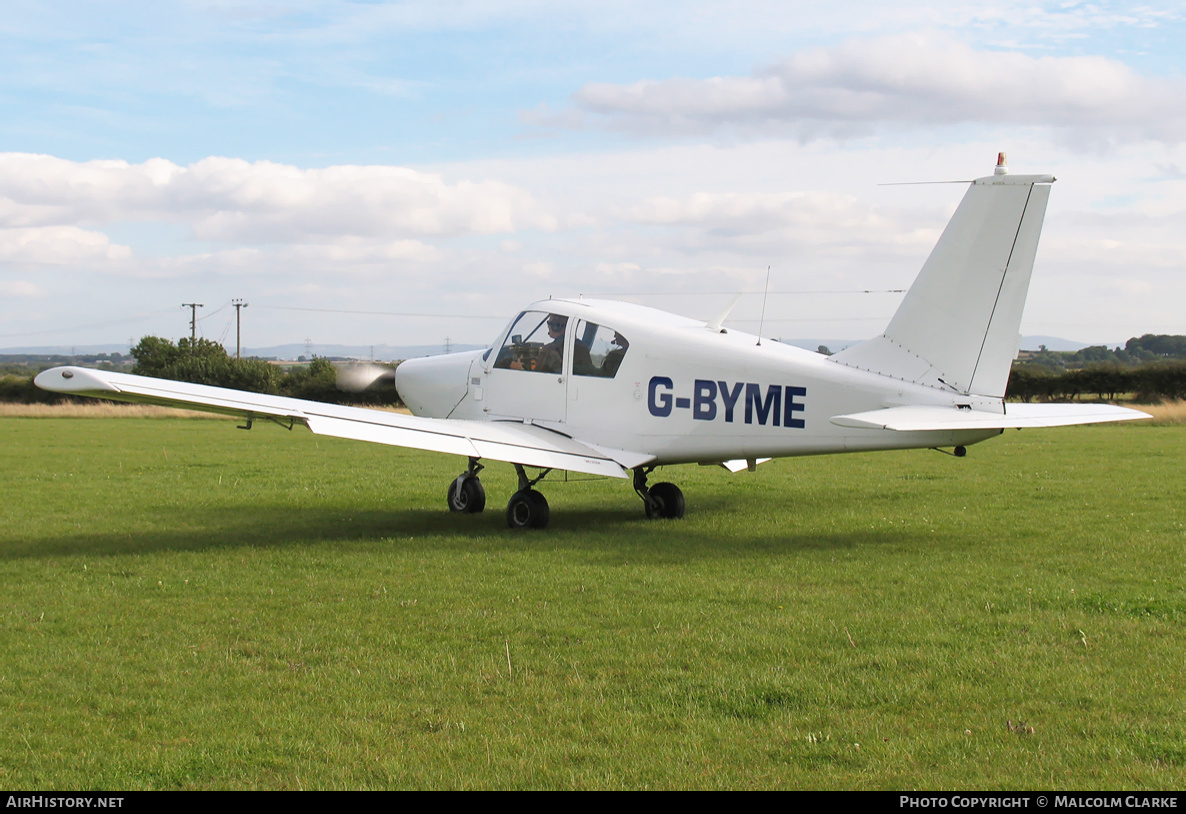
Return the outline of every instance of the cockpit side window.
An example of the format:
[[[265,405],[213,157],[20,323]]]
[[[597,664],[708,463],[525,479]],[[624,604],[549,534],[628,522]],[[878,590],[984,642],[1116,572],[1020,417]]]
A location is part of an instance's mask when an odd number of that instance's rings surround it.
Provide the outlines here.
[[[527,311],[519,315],[508,332],[506,338],[498,352],[493,367],[531,372],[560,373],[562,369],[562,357],[568,318],[561,315],[537,311]]]
[[[629,347],[629,342],[619,333],[611,328],[583,320],[577,322],[574,346],[573,369],[574,375],[614,378]]]

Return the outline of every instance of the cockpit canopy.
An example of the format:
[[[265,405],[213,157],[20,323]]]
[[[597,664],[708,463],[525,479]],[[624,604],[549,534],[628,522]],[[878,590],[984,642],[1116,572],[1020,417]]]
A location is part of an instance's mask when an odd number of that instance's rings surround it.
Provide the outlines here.
[[[493,367],[527,372],[560,374],[567,370],[573,375],[607,378],[614,378],[629,347],[629,341],[618,332],[607,326],[550,312],[533,310],[523,312],[515,319],[496,355]],[[570,324],[573,329],[569,340]]]

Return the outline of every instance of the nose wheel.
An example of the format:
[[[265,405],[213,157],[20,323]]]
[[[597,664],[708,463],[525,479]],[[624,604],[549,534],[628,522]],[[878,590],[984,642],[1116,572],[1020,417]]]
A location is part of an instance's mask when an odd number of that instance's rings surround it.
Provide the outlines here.
[[[462,513],[479,513],[484,510],[486,501],[485,491],[478,476],[483,466],[474,458],[470,458],[470,468],[450,483],[447,493],[447,502],[451,511]]]

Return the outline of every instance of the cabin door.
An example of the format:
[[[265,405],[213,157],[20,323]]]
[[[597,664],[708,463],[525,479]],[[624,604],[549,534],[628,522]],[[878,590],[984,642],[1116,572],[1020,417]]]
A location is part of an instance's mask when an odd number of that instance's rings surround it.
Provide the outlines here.
[[[519,315],[508,332],[495,357],[494,363],[486,378],[486,410],[491,418],[533,419],[554,422],[564,422],[566,414],[569,348],[568,317],[539,311],[528,311]]]

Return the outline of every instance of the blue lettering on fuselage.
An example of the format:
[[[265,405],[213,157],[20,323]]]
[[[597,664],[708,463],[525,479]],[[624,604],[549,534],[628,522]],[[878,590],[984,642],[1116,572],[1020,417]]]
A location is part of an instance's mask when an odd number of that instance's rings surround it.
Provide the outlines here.
[[[671,414],[673,400],[669,391],[674,387],[671,378],[655,376],[650,381],[648,392],[648,406],[651,414],[657,417],[666,417]],[[659,393],[659,388],[664,388],[666,392]]]
[[[712,421],[722,416],[725,423],[734,423],[738,402],[744,400],[741,405],[744,423],[799,429],[805,428],[805,420],[795,416],[806,408],[801,399],[806,396],[806,388],[772,384],[768,385],[746,382],[729,383],[724,381],[698,379],[694,381],[691,396],[674,397],[675,384],[670,377],[655,376],[650,379],[648,390],[648,408],[651,415],[662,418],[670,417],[675,409],[682,410],[691,409],[693,420]]]

